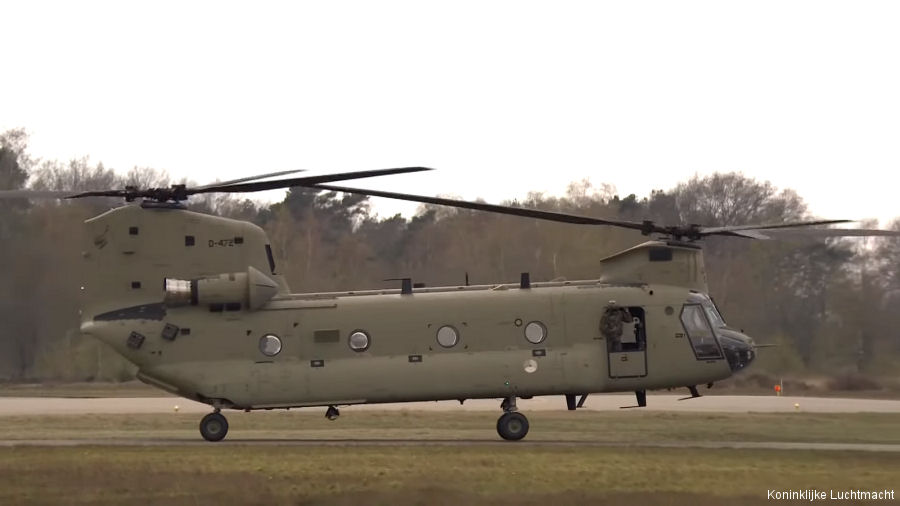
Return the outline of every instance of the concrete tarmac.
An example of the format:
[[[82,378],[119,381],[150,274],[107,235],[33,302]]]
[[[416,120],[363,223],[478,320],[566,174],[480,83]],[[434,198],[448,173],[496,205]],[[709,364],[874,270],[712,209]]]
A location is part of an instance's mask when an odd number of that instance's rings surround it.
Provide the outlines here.
[[[682,396],[667,394],[651,395],[647,397],[647,407],[641,410],[654,411],[744,413],[748,412],[773,413],[782,412],[849,413],[867,412],[878,413],[900,413],[900,400],[758,396],[704,396],[696,399],[680,400]],[[207,405],[176,397],[105,398],[0,397],[0,416],[91,414],[130,414],[171,413],[177,405],[180,412],[195,413],[207,413],[212,409]],[[448,401],[359,405],[343,408],[349,410],[396,410],[429,411],[454,410],[499,411],[499,399],[466,400],[462,406],[458,401]],[[594,395],[588,397],[583,409],[606,411],[636,405],[634,395]],[[561,395],[518,400],[518,409],[524,412],[566,409],[565,399]]]

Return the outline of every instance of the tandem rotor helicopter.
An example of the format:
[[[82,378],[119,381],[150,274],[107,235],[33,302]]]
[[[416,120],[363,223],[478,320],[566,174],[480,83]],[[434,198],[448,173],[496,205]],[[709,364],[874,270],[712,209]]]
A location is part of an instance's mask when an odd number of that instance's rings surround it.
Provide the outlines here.
[[[821,237],[895,235],[900,233],[880,230],[803,228],[845,222],[837,220],[715,227],[658,225],[650,221],[630,222],[531,209],[331,185],[338,181],[431,170],[421,166],[264,181],[259,180],[300,171],[286,171],[203,186],[73,192],[0,191],[0,198],[60,198],[121,197],[130,203],[87,220],[81,331],[109,345],[138,368],[138,379],[174,394],[211,405],[213,411],[200,421],[200,433],[207,441],[222,441],[229,428],[222,409],[251,410],[322,406],[331,420],[339,416],[338,405],[489,398],[502,399],[496,432],[505,440],[521,440],[529,430],[528,418],[517,410],[516,399],[564,394],[569,411],[581,407],[590,393],[634,391],[638,406],[646,406],[646,390],[685,387],[698,398],[697,385],[711,385],[752,364],[758,347],[751,338],[727,325],[709,296],[700,240],[711,235],[764,239],[790,228]],[[188,211],[182,203],[194,194],[252,192],[296,186],[435,204],[573,224],[628,228],[656,238],[598,261],[596,279],[559,282],[532,282],[527,272],[514,284],[416,288],[405,278],[400,289],[323,293],[292,293],[277,269],[265,231],[250,223]]]

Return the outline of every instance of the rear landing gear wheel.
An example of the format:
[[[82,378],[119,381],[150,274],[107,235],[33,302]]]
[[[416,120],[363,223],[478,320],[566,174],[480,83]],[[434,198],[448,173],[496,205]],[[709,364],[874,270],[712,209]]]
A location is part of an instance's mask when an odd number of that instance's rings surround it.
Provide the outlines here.
[[[525,437],[529,429],[529,424],[527,419],[523,414],[516,412],[506,412],[498,419],[497,426],[498,433],[503,439],[511,441],[518,441]]]
[[[200,423],[200,432],[203,438],[208,441],[213,442],[222,440],[226,435],[228,431],[228,423],[226,418],[218,412],[214,412],[204,416]]]

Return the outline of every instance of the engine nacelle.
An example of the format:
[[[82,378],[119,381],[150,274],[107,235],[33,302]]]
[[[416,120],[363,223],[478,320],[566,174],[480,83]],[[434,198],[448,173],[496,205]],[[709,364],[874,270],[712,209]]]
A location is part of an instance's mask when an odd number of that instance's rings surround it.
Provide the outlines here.
[[[165,283],[165,295],[164,302],[169,306],[229,304],[240,304],[251,310],[258,309],[268,302],[278,291],[278,286],[276,282],[250,265],[247,272],[226,273],[216,276],[190,280],[185,280],[166,278]]]

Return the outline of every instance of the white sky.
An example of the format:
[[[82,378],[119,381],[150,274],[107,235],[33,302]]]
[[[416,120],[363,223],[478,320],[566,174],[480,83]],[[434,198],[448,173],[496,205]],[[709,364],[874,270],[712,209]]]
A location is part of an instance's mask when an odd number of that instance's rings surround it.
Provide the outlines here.
[[[124,172],[133,166],[150,166],[201,182],[294,168],[336,171],[422,165],[440,169],[430,174],[397,176],[356,184],[423,194],[453,194],[495,202],[537,190],[560,194],[573,179],[614,184],[621,195],[671,187],[695,174],[734,170],[799,191],[815,213],[835,218],[900,217],[896,197],[900,179],[900,2],[766,1],[733,2],[575,1],[531,1],[129,2],[0,0],[0,131],[23,125],[31,134],[31,152],[38,157],[64,159],[86,155]],[[416,208],[379,200],[375,208],[383,214]]]

